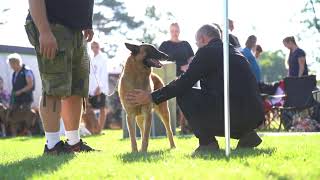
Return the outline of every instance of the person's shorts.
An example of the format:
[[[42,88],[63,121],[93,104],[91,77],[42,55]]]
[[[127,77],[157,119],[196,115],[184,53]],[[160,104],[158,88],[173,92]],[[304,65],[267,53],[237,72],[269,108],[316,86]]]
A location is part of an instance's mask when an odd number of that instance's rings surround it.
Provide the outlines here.
[[[56,56],[53,60],[48,59],[43,57],[39,52],[39,33],[33,21],[27,20],[25,26],[26,32],[28,36],[30,43],[34,46],[36,51],[39,69],[42,82],[43,95],[64,97],[73,95],[77,95],[83,97],[88,97],[89,73],[89,57],[87,51],[86,42],[83,37],[82,31],[75,31],[68,28],[62,25],[58,24],[51,24],[51,29],[56,39],[58,44],[58,48]]]
[[[107,99],[105,94],[103,93],[99,94],[101,95],[93,96],[89,96],[88,100],[90,104],[93,109],[99,109],[107,106]]]

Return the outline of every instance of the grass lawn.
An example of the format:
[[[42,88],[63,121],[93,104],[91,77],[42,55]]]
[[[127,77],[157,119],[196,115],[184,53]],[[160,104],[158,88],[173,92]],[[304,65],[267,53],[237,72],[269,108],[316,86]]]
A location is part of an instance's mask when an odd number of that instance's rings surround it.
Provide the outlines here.
[[[149,145],[149,151],[147,154],[139,153],[130,154],[130,143],[128,139],[123,141],[121,131],[105,131],[105,135],[84,138],[92,146],[104,151],[101,152],[73,155],[65,155],[56,157],[42,156],[43,145],[44,141],[44,137],[23,137],[4,139],[0,139],[0,179],[87,179],[119,179],[123,180],[130,179],[221,179],[299,179],[307,180],[312,179],[320,179],[320,135],[302,136],[264,136],[262,144],[256,150],[240,150],[232,151],[232,155],[230,159],[225,158],[224,151],[218,152],[214,154],[192,157],[191,154],[197,145],[197,139],[193,137],[186,137],[176,136],[175,138],[177,149],[169,150],[169,143],[166,138],[156,139],[151,139]],[[219,142],[221,147],[224,148],[224,139],[220,137]],[[237,141],[232,141],[232,148],[234,149],[236,145]]]

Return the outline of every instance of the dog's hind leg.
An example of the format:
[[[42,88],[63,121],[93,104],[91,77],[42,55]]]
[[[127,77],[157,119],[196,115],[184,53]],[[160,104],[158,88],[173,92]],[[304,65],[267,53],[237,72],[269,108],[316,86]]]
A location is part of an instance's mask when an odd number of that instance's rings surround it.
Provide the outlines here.
[[[169,140],[171,149],[176,147],[174,142],[172,128],[171,130],[170,117],[170,113],[169,111],[167,102],[163,102],[155,107],[155,111],[157,114],[161,119],[165,127],[167,136]]]
[[[131,143],[132,152],[136,152],[138,151],[137,147],[136,136],[136,132],[135,117],[134,115],[128,116],[127,114],[127,124],[130,137]]]
[[[152,114],[150,110],[149,112],[145,112],[143,117],[144,117],[144,132],[142,138],[141,152],[147,152],[148,145],[150,134],[151,126],[151,122]]]
[[[143,120],[144,122],[144,117],[141,115],[137,116],[136,117],[136,121],[140,130],[141,138],[142,139],[143,138],[144,130],[144,125]]]

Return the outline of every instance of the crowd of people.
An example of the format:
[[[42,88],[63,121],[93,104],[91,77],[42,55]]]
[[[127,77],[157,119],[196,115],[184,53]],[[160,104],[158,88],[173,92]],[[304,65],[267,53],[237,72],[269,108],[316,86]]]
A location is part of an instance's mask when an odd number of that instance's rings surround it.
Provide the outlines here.
[[[100,44],[96,41],[92,41],[94,33],[92,27],[93,1],[85,2],[67,1],[75,8],[70,12],[69,6],[60,4],[54,1],[41,1],[29,0],[29,12],[26,22],[26,30],[30,43],[34,46],[37,56],[42,86],[42,96],[39,105],[39,110],[46,139],[44,154],[53,154],[96,151],[80,139],[79,126],[84,107],[99,110],[99,118],[90,130],[97,134],[101,132],[105,125],[107,113],[108,76],[106,58],[100,51]],[[133,91],[127,95],[128,101],[135,105],[140,105],[152,102],[158,104],[173,97],[177,97],[179,123],[183,133],[193,133],[199,140],[199,146],[195,151],[214,151],[220,148],[215,136],[224,136],[223,109],[223,43],[221,37],[222,31],[218,24],[209,24],[201,26],[196,33],[196,44],[199,49],[195,55],[189,43],[179,38],[180,28],[178,23],[171,23],[170,28],[170,39],[162,43],[159,49],[169,55],[169,60],[176,62],[176,73],[177,79],[160,89],[151,93],[142,91]],[[262,141],[255,131],[265,119],[262,100],[260,94],[259,86],[262,82],[258,60],[262,51],[261,45],[257,45],[257,37],[253,35],[249,36],[243,49],[237,37],[232,33],[234,26],[233,20],[229,20],[230,40],[230,71],[231,137],[239,140],[237,148],[252,148],[258,146]],[[32,92],[35,86],[35,80],[32,71],[22,63],[22,58],[18,54],[8,55],[8,63],[13,70],[11,96],[3,87],[3,80],[0,78],[0,102],[12,110],[21,109],[30,110],[30,105],[33,100]],[[305,52],[297,46],[294,37],[288,37],[283,40],[283,45],[291,51],[288,62],[289,72],[288,76],[302,76],[308,74]],[[61,140],[59,130],[61,117],[62,117],[65,129],[66,142]],[[91,49],[95,55],[90,59],[87,52],[87,43],[91,41]],[[201,88],[193,88],[199,82]]]

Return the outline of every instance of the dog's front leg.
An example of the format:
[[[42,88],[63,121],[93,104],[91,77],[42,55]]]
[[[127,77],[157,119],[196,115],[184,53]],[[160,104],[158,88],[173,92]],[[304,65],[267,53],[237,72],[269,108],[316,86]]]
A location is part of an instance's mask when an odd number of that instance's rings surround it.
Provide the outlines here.
[[[128,128],[131,141],[131,144],[132,152],[138,152],[137,144],[136,139],[136,132],[135,117],[134,115],[127,115],[127,124]]]
[[[149,113],[144,113],[144,119],[145,117],[144,126],[144,131],[143,135],[142,140],[141,152],[147,152],[148,145],[150,133],[151,125],[151,120],[152,116],[151,112],[147,112]]]

